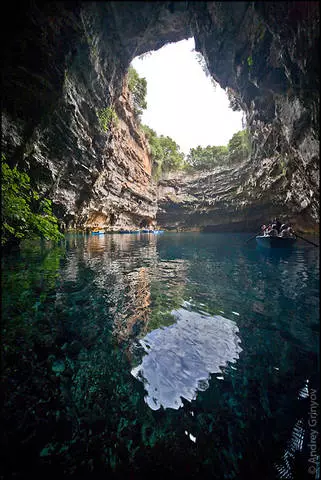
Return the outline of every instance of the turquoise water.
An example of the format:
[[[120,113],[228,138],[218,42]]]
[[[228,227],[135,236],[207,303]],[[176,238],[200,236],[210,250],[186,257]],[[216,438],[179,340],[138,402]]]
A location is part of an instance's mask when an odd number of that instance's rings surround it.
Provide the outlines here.
[[[166,233],[162,235],[68,235],[58,246],[38,241],[25,243],[21,250],[2,258],[2,365],[4,401],[1,458],[5,478],[24,478],[35,472],[51,477],[90,478],[139,478],[143,475],[163,474],[173,478],[193,478],[230,479],[314,478],[311,468],[311,412],[313,400],[319,393],[319,249],[300,241],[292,251],[259,250],[254,241],[245,244],[249,234]]]

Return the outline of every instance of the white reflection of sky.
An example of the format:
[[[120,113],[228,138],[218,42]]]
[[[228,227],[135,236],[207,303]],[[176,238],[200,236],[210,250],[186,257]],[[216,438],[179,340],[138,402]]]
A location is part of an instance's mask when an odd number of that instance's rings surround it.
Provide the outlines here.
[[[145,382],[145,388],[147,392],[146,402],[152,410],[156,410],[161,407],[177,409],[183,405],[180,396],[190,401],[196,398],[196,390],[206,390],[210,373],[222,373],[221,368],[229,362],[233,363],[239,358],[239,354],[242,350],[239,345],[238,328],[235,322],[220,316],[213,316],[198,313],[182,308],[171,312],[176,318],[177,322],[169,327],[157,329],[147,334],[140,342],[147,353],[139,366],[131,370],[132,375]]]

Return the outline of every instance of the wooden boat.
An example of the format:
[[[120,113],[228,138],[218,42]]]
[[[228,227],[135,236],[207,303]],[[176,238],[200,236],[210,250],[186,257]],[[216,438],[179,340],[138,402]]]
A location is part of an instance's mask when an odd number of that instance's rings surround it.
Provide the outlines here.
[[[266,235],[268,236],[256,236],[256,241],[259,246],[267,248],[289,248],[293,246],[297,240],[295,236],[291,237],[271,236]]]

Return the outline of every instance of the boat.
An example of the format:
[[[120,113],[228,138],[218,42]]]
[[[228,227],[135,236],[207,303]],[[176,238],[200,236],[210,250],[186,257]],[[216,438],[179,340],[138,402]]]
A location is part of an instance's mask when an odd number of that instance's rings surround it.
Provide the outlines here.
[[[146,233],[157,234],[164,233],[164,231],[162,230],[150,230],[144,229],[140,232],[142,233]]]
[[[105,231],[101,230],[97,231],[92,231],[91,234],[94,235],[98,235],[105,234]]]
[[[140,230],[120,230],[119,233],[122,234],[135,234],[140,233]]]
[[[288,248],[292,247],[295,243],[297,239],[295,236],[290,237],[272,236],[267,235],[263,236],[256,236],[256,241],[259,246],[267,248]]]

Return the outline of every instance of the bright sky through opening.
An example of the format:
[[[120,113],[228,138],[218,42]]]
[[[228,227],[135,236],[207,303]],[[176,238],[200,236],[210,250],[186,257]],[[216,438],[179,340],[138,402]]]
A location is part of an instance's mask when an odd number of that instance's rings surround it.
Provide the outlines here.
[[[225,91],[218,85],[214,87],[210,79],[205,74],[196,57],[194,38],[174,43],[168,44],[142,59],[136,58],[131,63],[141,77],[145,77],[147,81],[147,107],[142,116],[142,123],[155,130],[158,135],[169,136],[177,142],[186,155],[192,147],[212,145],[226,145],[235,132],[242,130],[242,112],[234,112],[229,107],[229,102]]]

